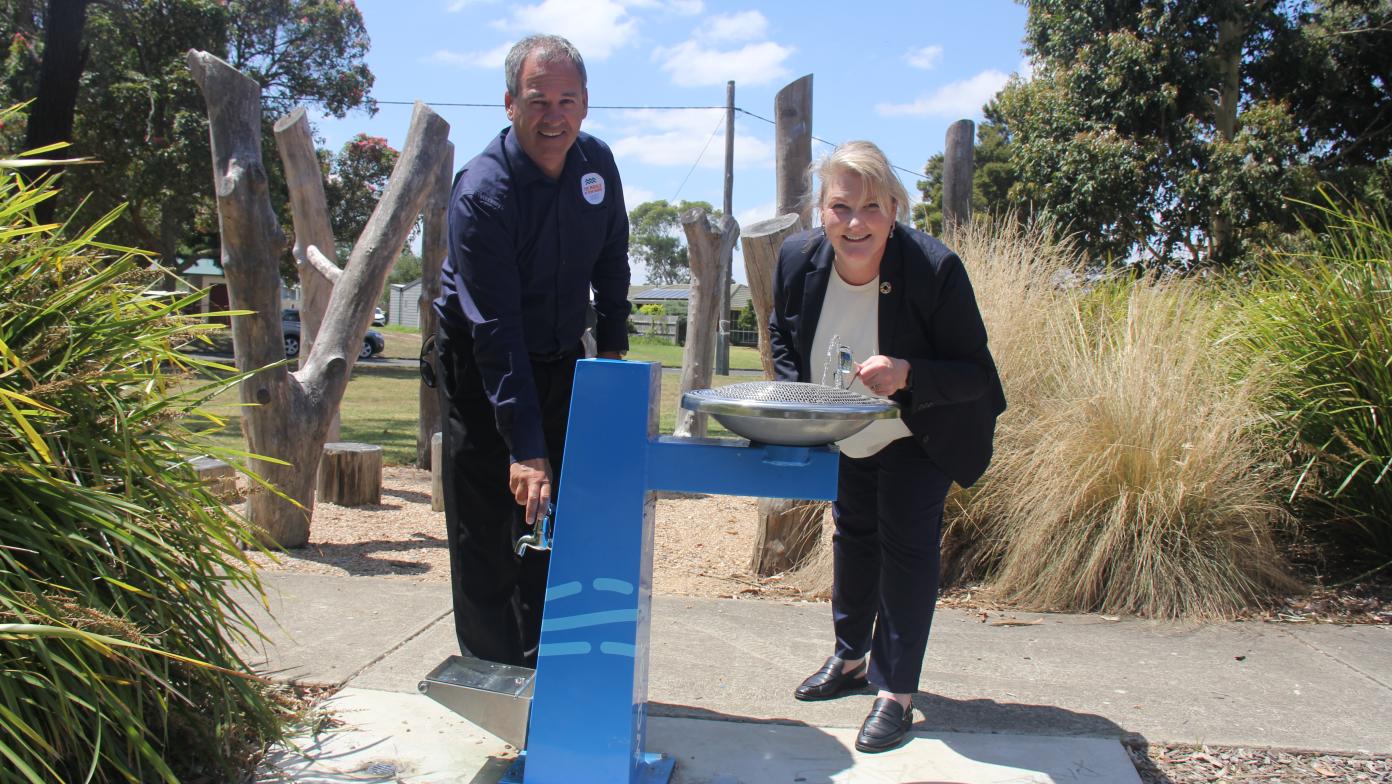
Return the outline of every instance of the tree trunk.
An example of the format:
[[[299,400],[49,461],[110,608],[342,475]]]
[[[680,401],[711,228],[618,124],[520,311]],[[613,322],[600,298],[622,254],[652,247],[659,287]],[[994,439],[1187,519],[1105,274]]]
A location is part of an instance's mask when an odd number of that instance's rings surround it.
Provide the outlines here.
[[[729,286],[725,257],[731,250],[739,234],[738,224],[732,216],[722,215],[718,224],[710,218],[703,207],[687,209],[679,218],[688,239],[688,254],[693,281],[688,308],[688,326],[683,356],[683,367],[678,398],[687,391],[709,387],[712,379],[716,329],[720,318],[721,289]],[[683,437],[704,437],[706,433],[706,415],[679,408],[674,434]]]
[[[315,495],[316,471],[330,421],[338,408],[376,299],[427,194],[426,184],[436,176],[449,125],[422,104],[416,103],[406,144],[386,190],[353,250],[347,270],[338,273],[318,336],[300,370],[291,373],[283,366],[262,370],[284,359],[280,316],[278,260],[285,242],[270,204],[260,143],[261,103],[258,83],[207,52],[189,51],[187,63],[205,96],[209,113],[213,171],[222,243],[222,256],[232,307],[253,312],[232,318],[235,359],[239,371],[256,371],[239,386],[241,401],[249,406],[241,420],[249,451],[279,461],[251,460],[251,468],[279,493],[257,487],[248,498],[247,516],[271,542],[290,548],[307,543]]]
[[[813,552],[820,538],[822,520],[828,505],[824,502],[788,499],[762,498],[758,505],[758,526],[750,567],[758,576],[767,576],[795,569]],[[799,215],[791,213],[750,225],[741,237],[742,249],[758,323],[760,356],[766,379],[773,380],[775,376],[767,325],[773,309],[773,281],[778,251],[784,240],[799,229]]]
[[[322,457],[317,474],[317,492],[320,500],[343,506],[357,506],[381,503],[383,455],[381,446],[350,442],[331,442],[324,445]]]
[[[418,303],[418,316],[422,339],[427,340],[434,336],[438,325],[433,303],[441,292],[441,273],[448,246],[447,212],[453,177],[453,144],[448,144],[424,211],[424,229],[422,243],[422,272],[421,291]],[[438,392],[421,381],[419,388],[419,418],[417,448],[417,466],[423,469],[433,469],[435,457],[431,445],[433,435],[443,430]]]
[[[301,343],[300,364],[308,357],[326,312],[333,285],[326,275],[309,260],[307,248],[313,246],[331,259],[337,259],[336,247],[323,184],[323,174],[315,148],[311,128],[304,107],[298,107],[275,123],[274,132],[283,166],[290,198],[294,232],[293,254],[301,287],[300,311]],[[341,424],[339,412],[335,410],[326,435],[327,441],[336,441],[340,438]]]
[[[811,204],[808,172],[811,162],[812,120],[812,90],[813,76],[809,74],[788,84],[778,92],[775,98],[775,124],[776,144],[775,153],[777,214],[794,213],[798,215],[801,228],[809,228],[811,224]]]
[[[955,122],[948,128],[944,158],[943,193],[943,228],[945,235],[955,227],[964,227],[970,223],[974,170],[974,122],[963,119]]]
[[[73,137],[75,108],[81,77],[85,67],[86,53],[82,43],[88,0],[48,0],[45,17],[44,46],[39,72],[36,95],[31,106],[26,128],[25,149],[32,150],[58,142],[71,142]],[[51,223],[54,216],[57,201],[49,199],[34,206],[38,223]],[[32,180],[58,170],[45,168],[29,171],[25,176]]]
[[[773,282],[779,249],[785,239],[798,230],[801,218],[797,213],[790,213],[752,224],[742,234],[741,240],[742,252],[757,320],[758,343],[761,363],[766,379],[773,380],[775,376],[768,331],[768,326],[773,307]]]
[[[1230,143],[1235,136],[1241,98],[1241,65],[1246,27],[1245,21],[1230,16],[1218,22],[1219,38],[1217,52],[1220,83],[1214,121],[1219,143]],[[1211,260],[1220,263],[1226,262],[1231,251],[1233,228],[1232,219],[1223,199],[1219,199],[1212,218],[1210,250]]]

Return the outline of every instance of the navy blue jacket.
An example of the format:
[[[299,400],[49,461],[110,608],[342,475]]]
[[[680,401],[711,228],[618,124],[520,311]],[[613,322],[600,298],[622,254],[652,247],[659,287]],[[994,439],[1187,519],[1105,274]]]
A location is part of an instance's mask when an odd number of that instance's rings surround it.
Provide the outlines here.
[[[444,329],[468,337],[501,433],[515,461],[547,456],[531,365],[532,360],[552,359],[579,346],[593,290],[597,321],[594,332],[599,351],[625,351],[628,346],[626,327],[629,310],[628,222],[619,174],[608,146],[582,131],[569,151],[561,176],[552,181],[526,156],[509,126],[461,170],[456,179],[448,209],[448,256],[442,271],[442,296],[434,303]]]
[[[878,353],[907,360],[911,366],[910,386],[890,397],[901,405],[901,417],[935,464],[960,485],[967,488],[983,474],[992,456],[995,421],[1007,406],[994,362],[987,345],[987,336],[966,271],[957,255],[928,234],[897,224],[880,265],[881,293],[878,304]],[[826,347],[812,346],[833,264],[834,249],[820,228],[790,236],[781,246],[774,282],[774,310],[769,327],[775,369],[779,380],[811,382],[810,358],[825,353]]]

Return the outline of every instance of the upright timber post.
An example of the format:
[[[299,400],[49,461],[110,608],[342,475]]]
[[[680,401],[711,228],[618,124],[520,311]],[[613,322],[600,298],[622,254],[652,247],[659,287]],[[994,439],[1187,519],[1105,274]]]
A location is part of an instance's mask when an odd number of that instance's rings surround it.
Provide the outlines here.
[[[739,235],[739,225],[731,215],[722,215],[718,221],[713,220],[703,207],[693,207],[681,213],[680,221],[687,238],[690,267],[693,280],[688,310],[688,325],[683,357],[680,394],[696,389],[707,388],[711,385],[715,337],[719,315],[720,291],[730,289],[725,261]],[[685,437],[705,437],[707,414],[678,408],[674,434]]]
[[[809,184],[807,175],[811,162],[812,120],[812,90],[813,76],[808,74],[788,84],[778,92],[775,99],[776,169],[776,214],[797,213],[801,229],[811,227],[811,204],[807,197]]]
[[[970,120],[962,119],[952,124],[947,131],[944,159],[943,198],[943,213],[944,233],[954,226],[966,227],[971,221],[971,199],[973,186],[974,146],[974,123]]]
[[[729,375],[730,311],[730,291],[733,280],[732,266],[733,262],[733,243],[724,250],[722,262],[725,266],[725,283],[720,293],[720,307],[717,322],[717,339],[714,371],[718,375]],[[732,217],[734,134],[735,82],[732,80],[727,83],[727,96],[725,142],[725,170],[723,194],[723,213]]]
[[[447,143],[436,181],[432,185],[423,213],[422,264],[422,281],[418,303],[418,322],[422,339],[427,340],[436,333],[437,320],[433,307],[434,300],[440,296],[442,267],[448,249],[447,210],[452,186],[454,148],[452,143]],[[420,414],[418,424],[417,449],[417,467],[422,469],[433,468],[432,436],[442,431],[442,419],[438,394],[435,389],[427,386],[422,378],[418,395]]]

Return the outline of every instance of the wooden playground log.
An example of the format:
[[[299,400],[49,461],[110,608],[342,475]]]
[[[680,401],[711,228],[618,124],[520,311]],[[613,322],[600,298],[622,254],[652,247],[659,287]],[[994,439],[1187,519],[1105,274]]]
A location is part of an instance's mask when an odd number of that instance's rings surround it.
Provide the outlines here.
[[[943,221],[945,234],[952,226],[965,227],[971,220],[971,203],[974,171],[974,122],[964,119],[955,122],[948,128],[944,158],[943,191]]]
[[[760,498],[758,504],[759,521],[750,569],[756,575],[763,577],[791,571],[802,565],[810,555],[815,552],[821,537],[823,519],[830,506],[827,502],[776,498]]]
[[[757,321],[758,344],[761,364],[766,378],[772,380],[775,374],[768,334],[768,325],[773,305],[773,280],[779,248],[787,237],[796,232],[800,224],[800,216],[795,213],[787,213],[774,218],[756,222],[743,231],[741,237],[741,247]]]
[[[356,506],[380,503],[381,497],[383,466],[383,449],[379,446],[353,442],[331,442],[324,445],[318,472],[317,491],[320,500],[343,506]]]
[[[421,337],[425,341],[436,334],[437,319],[433,306],[434,300],[440,296],[442,267],[447,253],[447,209],[453,178],[453,143],[446,143],[446,150],[423,212],[422,265],[422,280],[418,305],[418,317]],[[431,446],[431,436],[441,431],[441,415],[439,395],[436,389],[426,385],[422,379],[418,392],[419,414],[417,445],[417,467],[433,469],[435,456]]]
[[[199,457],[189,461],[200,481],[214,496],[223,501],[233,501],[239,496],[237,471],[231,465],[221,460],[210,457]]]
[[[788,84],[778,92],[775,98],[775,153],[777,214],[796,213],[799,217],[801,228],[811,227],[811,203],[808,198],[810,185],[808,171],[811,161],[812,121],[812,98],[813,76],[809,74]]]
[[[431,510],[437,512],[444,512],[444,505],[443,464],[442,457],[443,449],[442,432],[435,432],[431,437],[430,441],[431,499]]]
[[[704,208],[696,207],[682,212],[680,220],[688,240],[688,252],[693,282],[688,307],[688,324],[678,399],[687,391],[711,387],[716,333],[719,319],[727,316],[719,312],[722,288],[728,289],[728,270],[724,261],[739,236],[739,226],[733,217],[724,214],[718,222],[711,219]],[[674,435],[685,437],[704,437],[706,433],[706,415],[681,409],[679,404]]]
[[[208,106],[214,189],[218,208],[223,262],[232,308],[250,313],[231,317],[237,369],[251,374],[238,385],[240,402],[248,407],[241,420],[249,451],[274,460],[251,459],[249,468],[279,490],[279,495],[256,487],[248,496],[247,518],[258,527],[263,538],[284,548],[306,544],[316,493],[317,470],[329,425],[338,409],[375,304],[388,274],[423,206],[428,181],[434,180],[450,127],[424,104],[416,103],[404,148],[386,189],[333,288],[313,346],[293,374],[284,365],[278,261],[286,243],[269,200],[269,184],[261,148],[261,88],[259,83],[209,53],[190,50],[186,60]]]

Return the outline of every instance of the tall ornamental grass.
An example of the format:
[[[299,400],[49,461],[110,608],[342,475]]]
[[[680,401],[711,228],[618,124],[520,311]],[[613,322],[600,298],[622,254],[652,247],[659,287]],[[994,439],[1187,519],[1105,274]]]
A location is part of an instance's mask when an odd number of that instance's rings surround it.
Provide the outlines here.
[[[259,584],[243,551],[256,541],[247,524],[233,517],[200,485],[185,459],[200,446],[186,423],[197,399],[173,396],[171,375],[190,362],[176,350],[197,326],[176,311],[190,302],[154,302],[141,295],[157,278],[145,257],[97,239],[114,214],[86,230],[33,223],[32,207],[56,192],[46,181],[26,185],[13,171],[24,159],[0,162],[0,783],[229,781],[251,751],[281,734],[276,694],[253,676],[231,644],[251,632],[250,621],[230,599],[244,588],[259,596]]]
[[[977,487],[954,498],[946,536],[951,572],[985,579],[1002,598],[1023,607],[1053,611],[1130,613],[1154,617],[1222,617],[1293,587],[1274,544],[1274,529],[1284,519],[1280,501],[1283,478],[1274,463],[1270,424],[1258,406],[1266,376],[1254,363],[1237,361],[1235,310],[1196,281],[1133,279],[1085,282],[1074,248],[1042,228],[980,221],[947,241],[966,259],[1011,407],[1000,420],[994,462]]]
[[[1251,311],[1251,346],[1255,354],[1267,357],[1280,371],[1270,404],[1289,432],[1291,453],[1296,455],[1301,475],[1291,499],[1307,501],[1301,512],[1311,534],[1348,543],[1383,561],[1392,557],[1392,392],[1392,226],[1387,216],[1355,205],[1343,206],[1331,201],[1318,207],[1328,219],[1321,232],[1307,232],[1306,251],[1274,255],[1263,264]]]

